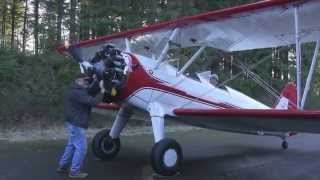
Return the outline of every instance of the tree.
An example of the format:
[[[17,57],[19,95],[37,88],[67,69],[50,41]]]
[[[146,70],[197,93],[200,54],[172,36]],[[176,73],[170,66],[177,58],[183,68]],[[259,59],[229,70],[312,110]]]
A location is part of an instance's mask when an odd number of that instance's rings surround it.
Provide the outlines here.
[[[25,53],[26,47],[26,42],[28,30],[27,29],[28,13],[27,15],[28,9],[28,0],[25,0],[24,14],[23,21],[23,26],[22,37],[23,35],[22,40],[23,38],[22,52]]]
[[[57,34],[56,40],[57,38],[57,44],[60,44],[62,39],[61,40],[62,26],[62,21],[64,13],[63,9],[64,5],[64,0],[57,0],[57,31],[56,36]]]
[[[12,50],[19,50],[20,41],[19,38],[21,37],[18,32],[20,32],[21,28],[22,21],[23,17],[23,2],[21,1],[13,0],[8,4],[10,8],[10,9],[7,10],[10,11],[10,33],[10,46]]]
[[[46,1],[42,1],[42,6],[41,6],[44,10],[41,15],[40,33],[41,51],[45,52],[45,51],[49,50],[50,51],[56,47],[57,45],[57,8],[58,4],[57,1],[47,0]]]
[[[76,14],[77,0],[70,0],[70,22],[69,27],[70,25],[69,32],[69,40],[71,44],[72,44],[76,42]]]
[[[34,51],[36,55],[38,54],[39,50],[39,0],[34,0],[34,20],[33,24],[34,40]]]
[[[11,7],[11,49],[14,49],[14,40],[15,34],[16,16],[16,0],[13,0]]]
[[[6,31],[7,15],[7,0],[3,0],[2,11],[2,24],[1,28],[2,26],[1,30],[2,28],[1,36],[2,34],[1,39],[1,46],[4,47],[5,47],[6,43],[5,45],[6,41],[5,42],[6,37]]]
[[[89,8],[88,4],[89,4],[88,0],[82,0],[80,3],[80,31],[79,29],[80,36],[79,34],[80,39],[88,39],[90,34],[89,35],[90,23],[89,13]]]

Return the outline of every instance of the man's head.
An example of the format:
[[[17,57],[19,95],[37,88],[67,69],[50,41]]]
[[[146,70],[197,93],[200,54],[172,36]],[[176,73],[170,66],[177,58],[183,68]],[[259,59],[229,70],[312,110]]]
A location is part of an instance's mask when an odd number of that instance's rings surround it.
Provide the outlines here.
[[[101,90],[99,82],[94,74],[93,77],[88,76],[84,74],[81,74],[75,81],[76,83],[82,87],[87,89],[89,95],[94,96],[96,96]]]

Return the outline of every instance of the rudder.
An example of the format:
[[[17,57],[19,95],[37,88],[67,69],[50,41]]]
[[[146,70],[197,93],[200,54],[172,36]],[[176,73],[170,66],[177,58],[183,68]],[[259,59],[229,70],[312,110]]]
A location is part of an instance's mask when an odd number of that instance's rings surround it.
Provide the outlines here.
[[[277,104],[276,103],[275,109],[283,109],[292,110],[296,110],[297,108],[296,103],[297,105],[297,94],[296,85],[293,83],[288,83],[284,88],[281,93],[281,97]]]

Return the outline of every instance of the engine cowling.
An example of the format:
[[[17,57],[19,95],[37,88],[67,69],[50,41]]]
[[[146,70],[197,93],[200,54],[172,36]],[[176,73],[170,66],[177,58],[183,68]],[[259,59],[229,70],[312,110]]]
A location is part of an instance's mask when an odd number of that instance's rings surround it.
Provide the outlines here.
[[[103,101],[108,103],[117,101],[118,97],[128,78],[129,63],[124,56],[121,50],[118,49],[111,45],[106,45],[101,51],[97,52],[95,57],[90,62],[93,66],[93,72],[97,77],[99,81],[103,81],[104,92],[104,96]]]

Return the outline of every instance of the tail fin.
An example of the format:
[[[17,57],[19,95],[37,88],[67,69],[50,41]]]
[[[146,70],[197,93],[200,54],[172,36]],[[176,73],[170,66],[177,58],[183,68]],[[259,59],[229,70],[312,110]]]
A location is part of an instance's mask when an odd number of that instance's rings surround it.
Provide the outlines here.
[[[294,83],[288,83],[284,88],[281,93],[281,97],[277,104],[276,103],[275,109],[281,109],[296,110],[297,108],[296,104],[297,102],[297,92],[296,87]]]

